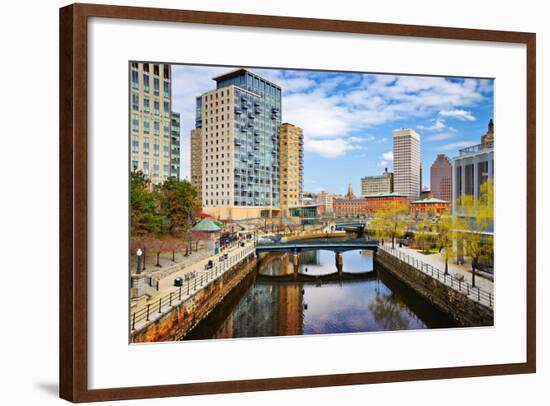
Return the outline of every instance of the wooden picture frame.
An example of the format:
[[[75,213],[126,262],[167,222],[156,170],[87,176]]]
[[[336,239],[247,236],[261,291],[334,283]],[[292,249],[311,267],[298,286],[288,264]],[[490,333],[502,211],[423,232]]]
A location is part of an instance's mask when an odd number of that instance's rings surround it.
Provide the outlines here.
[[[60,397],[73,402],[82,402],[208,394],[346,385],[513,374],[533,373],[536,369],[536,93],[536,37],[534,33],[514,32],[332,20],[209,12],[83,4],[74,4],[60,9],[60,204],[60,377]],[[179,384],[101,389],[88,389],[88,328],[87,324],[88,254],[87,248],[88,176],[87,142],[88,60],[88,19],[93,17],[116,19],[175,22],[245,27],[273,28],[377,35],[525,44],[527,49],[526,69],[527,83],[526,112],[527,116],[527,195],[528,209],[525,214],[527,223],[526,262],[527,299],[526,362],[522,363],[342,374]]]

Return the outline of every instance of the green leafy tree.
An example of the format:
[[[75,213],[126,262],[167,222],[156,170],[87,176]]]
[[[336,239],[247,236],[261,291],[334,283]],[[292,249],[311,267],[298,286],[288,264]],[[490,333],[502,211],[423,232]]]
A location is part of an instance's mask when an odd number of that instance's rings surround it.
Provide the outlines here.
[[[160,185],[157,190],[159,196],[160,210],[164,218],[163,231],[176,237],[180,237],[191,228],[195,219],[195,213],[200,210],[197,201],[197,190],[187,181],[174,178],[169,178]]]
[[[476,286],[475,284],[476,272],[479,268],[480,259],[485,256],[489,257],[493,255],[493,238],[490,232],[493,226],[494,216],[494,194],[493,181],[489,180],[481,185],[479,193],[479,198],[469,195],[462,196],[460,208],[464,217],[463,229],[465,230],[464,237],[466,253],[471,258],[472,280],[472,286]]]
[[[130,229],[132,237],[143,237],[147,235],[160,232],[162,223],[162,217],[158,212],[156,199],[156,194],[147,189],[147,181],[144,175],[141,171],[133,171],[130,175]]]
[[[462,222],[455,216],[444,214],[439,219],[437,226],[437,232],[436,239],[439,250],[445,265],[444,274],[448,275],[448,262],[456,255],[455,242],[458,236],[457,231],[459,229],[463,229]]]
[[[392,248],[395,248],[395,239],[404,236],[410,221],[407,204],[396,202],[392,202],[384,209],[376,211],[370,225],[370,227],[378,239],[390,238],[392,242]]]
[[[429,216],[424,216],[416,223],[415,228],[415,232],[414,236],[416,240],[421,248],[423,253],[429,253],[430,249],[430,243],[434,235],[434,226]]]

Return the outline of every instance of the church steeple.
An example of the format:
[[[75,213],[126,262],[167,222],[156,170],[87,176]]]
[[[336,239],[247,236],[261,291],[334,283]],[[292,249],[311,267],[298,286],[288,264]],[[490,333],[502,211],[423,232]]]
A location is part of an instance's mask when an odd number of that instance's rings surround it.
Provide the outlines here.
[[[481,143],[484,144],[488,143],[489,142],[493,142],[494,140],[494,126],[493,119],[490,119],[489,121],[487,133],[481,137]]]
[[[352,183],[350,182],[348,186],[348,190],[346,196],[348,198],[355,198],[355,196],[353,192]]]

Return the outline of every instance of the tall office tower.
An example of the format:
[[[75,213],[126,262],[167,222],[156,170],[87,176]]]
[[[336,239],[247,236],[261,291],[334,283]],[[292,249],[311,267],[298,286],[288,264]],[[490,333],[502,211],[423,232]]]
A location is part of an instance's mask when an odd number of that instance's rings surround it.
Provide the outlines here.
[[[430,170],[430,181],[431,193],[433,197],[444,201],[451,202],[452,198],[452,164],[449,158],[446,154],[438,154],[436,159],[433,163]]]
[[[411,129],[402,129],[393,131],[393,154],[394,176],[394,192],[407,196],[411,200],[418,200],[420,192],[420,135]]]
[[[194,186],[197,191],[198,200],[202,203],[202,143],[201,128],[197,128],[190,131],[190,177],[192,186]]]
[[[383,175],[372,176],[368,176],[361,178],[361,195],[364,196],[380,193],[389,193],[393,192],[393,173],[389,172],[386,167]]]
[[[179,179],[180,175],[180,113],[172,112],[171,119],[171,143],[170,147],[171,161],[171,165],[170,172],[171,176]],[[166,149],[166,145],[163,147]]]
[[[279,135],[279,146],[280,160],[279,164],[280,172],[280,182],[279,186],[280,194],[280,207],[281,211],[284,215],[288,215],[288,208],[301,205],[303,194],[303,162],[304,144],[303,129],[288,123],[283,123],[280,128]]]
[[[130,93],[131,115],[131,170],[141,170],[155,184],[163,181],[172,175],[171,137],[172,133],[171,92],[171,70],[170,65],[164,64],[140,63],[131,63],[130,70],[131,89]],[[179,176],[179,167],[178,172],[172,176]]]
[[[259,76],[244,69],[239,69],[214,78],[217,84],[216,89],[205,93],[196,99],[196,128],[201,130],[202,144],[201,148],[202,166],[202,204],[204,209],[220,219],[258,218],[262,215],[276,215],[280,209],[279,188],[279,128],[281,124],[281,88]]]

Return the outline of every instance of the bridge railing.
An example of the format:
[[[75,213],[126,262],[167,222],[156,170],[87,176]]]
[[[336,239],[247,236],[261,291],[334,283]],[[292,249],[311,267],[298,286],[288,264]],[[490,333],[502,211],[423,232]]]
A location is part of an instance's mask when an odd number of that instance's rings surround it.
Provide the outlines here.
[[[148,303],[140,309],[130,313],[130,329],[132,333],[141,328],[154,321],[169,310],[185,302],[196,293],[225,273],[243,262],[254,250],[254,246],[249,246],[248,248],[222,262],[215,263],[211,269],[202,271],[195,276],[185,281],[181,286],[174,289],[155,300]]]
[[[477,286],[473,286],[469,283],[462,280],[450,274],[446,274],[438,268],[422,261],[415,257],[394,248],[388,247],[381,245],[380,248],[412,266],[418,270],[430,276],[475,301],[483,305],[493,308],[494,306],[494,293],[481,289]]]
[[[296,240],[281,242],[257,243],[256,248],[271,247],[276,247],[299,246],[309,246],[338,245],[344,246],[349,245],[378,245],[379,240],[353,239],[342,240],[334,239],[313,239],[309,240]]]

